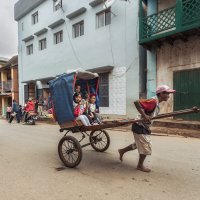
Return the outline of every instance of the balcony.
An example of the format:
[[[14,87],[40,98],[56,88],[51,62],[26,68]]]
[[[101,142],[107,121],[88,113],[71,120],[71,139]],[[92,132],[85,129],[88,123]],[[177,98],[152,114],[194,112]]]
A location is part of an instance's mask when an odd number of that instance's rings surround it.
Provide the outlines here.
[[[187,40],[188,36],[200,33],[200,0],[177,0],[175,6],[166,9],[159,12],[155,14],[150,15],[145,18],[144,13],[142,6],[142,1],[140,1],[140,36],[139,43],[142,45],[147,46],[158,43],[162,42],[164,40],[168,41],[169,43],[173,43],[174,40],[177,39]]]
[[[1,94],[10,93],[12,90],[12,81],[10,80],[8,81],[4,82],[6,81],[0,82],[0,92]]]

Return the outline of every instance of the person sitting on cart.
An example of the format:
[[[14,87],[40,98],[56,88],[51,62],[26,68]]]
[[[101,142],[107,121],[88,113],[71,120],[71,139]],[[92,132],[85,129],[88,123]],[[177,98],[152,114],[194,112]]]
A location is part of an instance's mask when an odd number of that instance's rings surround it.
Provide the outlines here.
[[[89,114],[89,105],[90,97],[87,91],[84,91],[82,94],[82,103],[84,107],[84,113],[83,114],[87,116],[87,117],[90,122],[90,124],[93,124],[93,121]]]
[[[75,86],[75,92],[73,93],[81,93],[81,88],[80,84],[76,83]]]
[[[90,97],[90,101],[88,110],[90,118],[94,119],[93,120],[93,123],[96,123],[101,124],[100,116],[97,114],[98,111],[96,107],[96,96],[95,94],[91,94]]]
[[[91,125],[89,120],[86,115],[83,114],[85,110],[82,100],[81,94],[79,93],[75,93],[73,97],[74,105],[73,103],[74,109],[74,115],[76,118],[76,120],[82,120],[80,121],[84,124],[82,125],[89,126]]]

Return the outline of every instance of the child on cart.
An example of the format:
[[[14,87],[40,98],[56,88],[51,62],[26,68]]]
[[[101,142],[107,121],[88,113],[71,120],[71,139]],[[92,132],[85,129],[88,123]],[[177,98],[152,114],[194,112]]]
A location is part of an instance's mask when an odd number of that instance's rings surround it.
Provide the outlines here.
[[[90,98],[89,94],[85,91],[84,93],[83,91],[82,98],[82,103],[84,107],[84,109],[85,109],[83,114],[87,117],[90,122],[90,124],[93,124],[93,119],[90,117],[89,112],[89,104]]]
[[[89,102],[88,112],[91,119],[92,117],[93,123],[96,123],[101,124],[102,122],[101,116],[97,113],[98,111],[98,109],[96,107],[96,96],[95,94],[91,94],[90,97],[90,102],[89,100],[90,104]]]
[[[75,85],[75,89],[74,93],[80,93],[81,95],[81,88],[80,84],[76,83]]]
[[[85,109],[86,109],[83,103],[82,98],[80,93],[76,93],[73,95],[73,99],[74,103],[73,101],[74,111],[74,115],[76,118],[76,120],[82,120],[80,121],[84,124],[82,125],[89,126],[91,125],[89,120],[85,114],[84,116]]]

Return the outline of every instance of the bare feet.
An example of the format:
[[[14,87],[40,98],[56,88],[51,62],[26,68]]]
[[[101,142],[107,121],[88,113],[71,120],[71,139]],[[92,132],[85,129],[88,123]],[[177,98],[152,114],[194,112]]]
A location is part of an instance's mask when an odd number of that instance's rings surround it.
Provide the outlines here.
[[[124,154],[121,149],[118,150],[119,154],[119,158],[122,163],[123,160],[123,154]]]
[[[139,170],[143,172],[150,172],[151,170],[150,169],[143,166],[137,166],[137,170]]]

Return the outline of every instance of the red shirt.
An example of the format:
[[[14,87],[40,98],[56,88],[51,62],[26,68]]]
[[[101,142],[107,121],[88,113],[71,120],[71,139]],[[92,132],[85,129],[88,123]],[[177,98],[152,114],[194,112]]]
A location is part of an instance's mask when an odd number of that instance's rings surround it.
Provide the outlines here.
[[[141,107],[147,115],[148,112],[149,113],[155,112],[154,111],[157,105],[157,100],[152,98],[153,99],[142,99],[138,101]]]
[[[78,117],[78,116],[83,114],[85,110],[84,106],[81,104],[82,105],[77,105],[74,109],[74,116],[77,117]]]
[[[29,101],[25,107],[24,109],[26,112],[33,111],[34,111],[34,103],[31,101]]]

